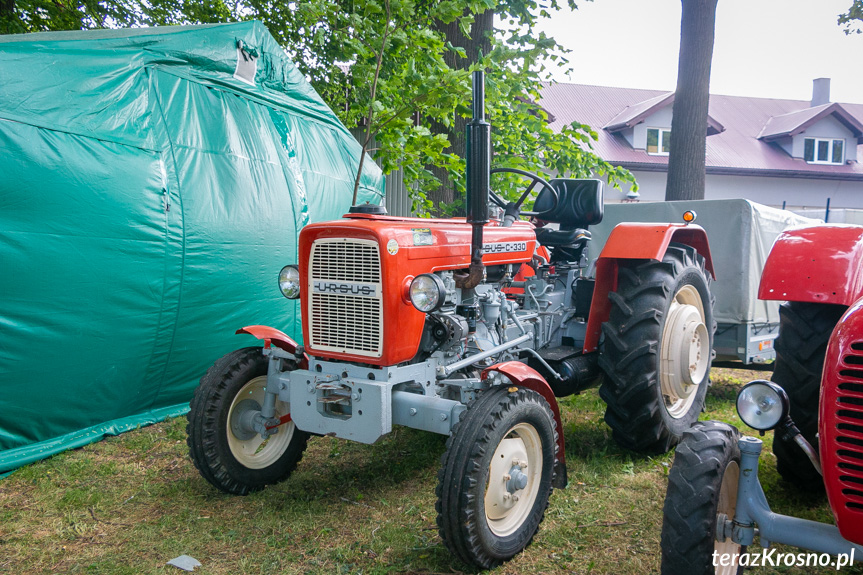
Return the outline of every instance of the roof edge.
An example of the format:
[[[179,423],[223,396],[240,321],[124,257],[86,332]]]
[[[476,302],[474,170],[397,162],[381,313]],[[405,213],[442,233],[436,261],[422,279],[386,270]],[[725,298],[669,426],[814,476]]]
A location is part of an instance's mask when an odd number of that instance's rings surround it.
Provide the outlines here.
[[[669,105],[673,105],[675,94],[673,91],[642,101],[626,108],[609,121],[603,128],[610,133],[615,133],[634,126],[644,121],[644,119],[661,109]],[[646,104],[650,103],[645,109],[633,115],[630,110]],[[626,111],[630,111],[629,115]]]
[[[855,181],[863,181],[863,173],[850,173],[820,172],[792,170],[759,169],[713,166],[706,166],[706,173],[718,175],[732,175],[762,177],[769,177],[800,178],[816,180]],[[656,172],[667,172],[667,164],[628,162],[609,162],[615,166],[624,168],[631,171]]]
[[[798,135],[802,133],[808,128],[830,115],[835,115],[838,121],[851,131],[853,136],[859,140],[863,137],[863,124],[852,115],[838,102],[833,102],[828,105],[824,105],[822,110],[802,121],[784,130],[777,132],[770,132],[767,130],[774,118],[780,118],[783,116],[775,116],[770,118],[756,138],[768,142],[777,140],[786,137],[790,137]],[[799,114],[807,109],[797,111],[790,114]]]

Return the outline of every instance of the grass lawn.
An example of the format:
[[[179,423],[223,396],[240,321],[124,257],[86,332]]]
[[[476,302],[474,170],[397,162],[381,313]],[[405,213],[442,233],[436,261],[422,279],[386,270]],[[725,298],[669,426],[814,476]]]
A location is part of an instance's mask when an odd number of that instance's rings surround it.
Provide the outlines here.
[[[438,537],[434,512],[436,475],[446,438],[401,427],[372,447],[327,437],[312,439],[301,463],[290,480],[246,497],[224,496],[200,477],[187,456],[184,418],[177,418],[26,466],[0,482],[0,572],[118,574],[183,573],[165,562],[185,553],[201,561],[198,574],[382,573],[473,573],[477,571],[451,557]],[[613,442],[603,421],[604,405],[595,390],[561,400],[570,485],[564,490],[555,490],[544,522],[531,547],[492,574],[645,574],[658,572],[662,506],[673,454],[650,458],[621,449]],[[768,434],[760,473],[770,504],[776,512],[827,522],[832,519],[824,497],[800,493],[777,477]],[[716,369],[704,419],[720,419],[742,427],[733,407],[739,385],[766,374]],[[765,574],[836,573],[828,568],[756,568],[746,572]],[[863,574],[863,556],[858,566],[840,572]]]

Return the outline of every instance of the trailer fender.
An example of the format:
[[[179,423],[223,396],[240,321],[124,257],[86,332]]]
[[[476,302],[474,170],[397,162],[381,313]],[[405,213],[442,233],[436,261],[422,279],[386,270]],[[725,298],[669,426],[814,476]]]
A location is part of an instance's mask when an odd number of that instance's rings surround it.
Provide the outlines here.
[[[264,341],[264,348],[269,349],[273,345],[287,352],[299,356],[302,352],[302,358],[300,361],[300,367],[304,369],[308,367],[309,357],[301,351],[302,347],[291,338],[282,332],[274,328],[261,325],[251,325],[239,329],[234,333],[239,334],[248,334]]]
[[[794,228],[782,232],[775,242],[768,257],[762,274],[758,297],[763,300],[772,300],[851,305],[863,296],[863,227],[859,226],[833,224]]]
[[[706,232],[701,226],[691,224],[621,223],[613,229],[597,260],[595,282],[583,352],[588,353],[598,350],[602,323],[608,321],[611,309],[611,302],[608,297],[609,293],[617,290],[618,262],[622,260],[647,259],[661,261],[665,254],[670,243],[675,242],[693,247],[705,260],[705,267],[715,280],[715,273]]]
[[[562,421],[558,404],[551,387],[543,377],[536,371],[522,362],[516,361],[508,361],[493,365],[483,370],[480,378],[485,381],[491,372],[498,372],[504,375],[513,383],[539,393],[548,403],[554,415],[557,434],[558,453],[554,466],[555,475],[553,485],[557,488],[565,488],[567,481],[567,474],[565,460],[565,446]]]

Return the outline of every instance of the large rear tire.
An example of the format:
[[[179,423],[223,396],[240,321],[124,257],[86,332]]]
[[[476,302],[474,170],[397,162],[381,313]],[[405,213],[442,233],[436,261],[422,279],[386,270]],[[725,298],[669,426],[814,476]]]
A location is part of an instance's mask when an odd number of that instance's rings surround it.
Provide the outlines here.
[[[670,473],[663,513],[663,522],[661,538],[661,574],[666,575],[735,575],[740,572],[739,559],[744,547],[728,539],[722,542],[716,540],[717,517],[722,513],[730,520],[734,518],[740,470],[739,433],[737,429],[724,423],[710,421],[697,423],[687,432],[677,449]],[[714,552],[718,563],[714,566]]]
[[[264,399],[268,362],[260,347],[250,347],[235,351],[221,358],[206,372],[195,392],[187,418],[187,443],[192,461],[203,477],[214,486],[227,493],[245,495],[286,479],[296,467],[306,447],[308,434],[296,428],[294,423],[289,421],[279,426],[277,433],[265,439],[249,427],[243,413],[260,409]],[[277,400],[275,417],[280,417],[290,413],[290,404]]]
[[[790,400],[790,416],[810,444],[817,445],[818,417],[821,376],[828,342],[834,328],[846,310],[846,306],[803,302],[788,302],[780,306],[780,324],[779,335],[775,344],[777,356],[771,380],[786,390]],[[779,436],[774,436],[773,451],[777,459],[777,470],[784,479],[804,490],[824,492],[823,479],[802,449],[793,441],[785,441]]]
[[[484,391],[462,416],[448,440],[438,477],[436,510],[440,536],[451,553],[466,562],[485,568],[491,568],[513,557],[530,544],[543,518],[552,490],[553,469],[557,448],[557,436],[554,416],[547,402],[536,392],[522,388],[509,388],[501,386]]]
[[[612,305],[609,320],[602,325],[604,338],[599,361],[605,376],[599,393],[607,406],[605,419],[618,443],[627,448],[644,453],[665,453],[679,442],[684,432],[696,421],[704,405],[713,353],[713,339],[716,326],[713,316],[713,298],[709,289],[710,279],[703,258],[690,246],[671,243],[662,261],[646,261],[624,262],[620,264],[617,291],[609,294]]]

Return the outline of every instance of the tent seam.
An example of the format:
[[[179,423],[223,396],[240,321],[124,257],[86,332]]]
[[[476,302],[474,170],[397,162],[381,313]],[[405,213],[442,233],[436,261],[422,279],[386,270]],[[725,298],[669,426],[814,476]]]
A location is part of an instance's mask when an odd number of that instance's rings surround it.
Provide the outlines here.
[[[163,387],[168,367],[173,355],[180,312],[183,296],[183,288],[185,276],[186,261],[186,231],[182,187],[179,180],[179,168],[175,154],[174,143],[171,137],[160,94],[154,89],[154,98],[158,108],[174,167],[174,172],[177,177],[177,195],[179,202],[181,238],[181,254],[179,286],[177,297],[170,343],[168,350],[168,354],[163,367],[158,390],[154,394],[150,406],[152,410]],[[167,224],[166,226],[166,241],[167,239]]]

